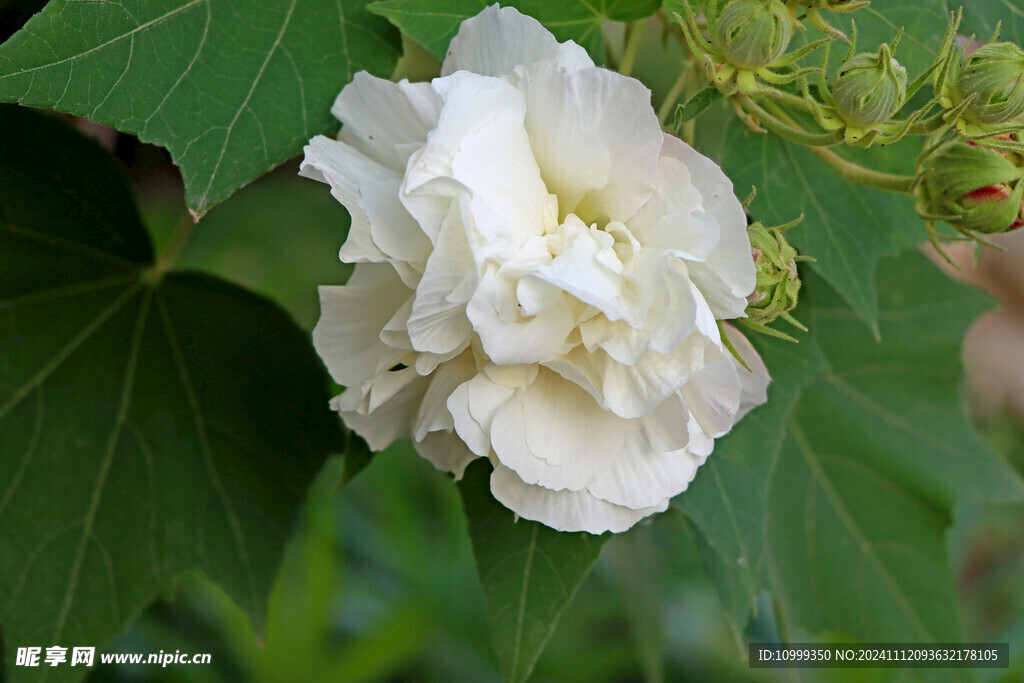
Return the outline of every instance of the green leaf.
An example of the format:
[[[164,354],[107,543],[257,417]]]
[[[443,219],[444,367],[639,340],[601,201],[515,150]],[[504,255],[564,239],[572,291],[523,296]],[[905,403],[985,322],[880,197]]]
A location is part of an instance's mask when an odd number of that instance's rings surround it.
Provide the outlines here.
[[[117,169],[99,149],[55,121],[19,107],[0,107],[0,183],[6,195],[0,209],[0,358],[0,530],[0,616],[9,646],[106,645],[156,596],[172,592],[177,575],[189,568],[202,569],[259,622],[293,517],[325,456],[341,448],[340,424],[327,408],[327,378],[304,333],[271,302],[210,276],[186,272],[161,273],[153,265],[152,248]],[[57,679],[75,677],[69,666],[46,671]]]
[[[877,331],[878,305],[874,277],[877,261],[925,239],[926,234],[909,197],[866,188],[843,180],[824,162],[803,146],[783,141],[773,135],[752,133],[730,113],[724,130],[714,130],[705,117],[698,124],[698,149],[718,160],[742,196],[750,186],[757,186],[757,196],[749,210],[767,225],[788,223],[803,214],[805,219],[787,232],[787,237],[801,253],[816,258],[811,267],[842,295],[871,327]],[[915,140],[908,145],[869,149],[866,164],[886,170],[906,172],[916,153]]]
[[[827,630],[865,641],[959,641],[955,592],[944,539],[954,504],[967,501],[1009,502],[1024,499],[1024,483],[1008,464],[986,448],[972,432],[958,396],[960,340],[969,322],[988,305],[983,296],[948,279],[920,254],[912,252],[885,262],[879,273],[881,344],[876,342],[854,312],[816,278],[806,278],[812,306],[805,318],[828,363],[828,370],[806,387],[787,421],[787,434],[768,488],[767,543],[772,582],[789,623],[812,633]]]
[[[1000,40],[1008,40],[1024,46],[1024,8],[1014,0],[973,0],[963,3],[964,15],[960,33],[966,35],[975,34],[976,39],[983,42],[990,38],[998,25],[1000,25]]]
[[[722,93],[713,85],[709,84],[693,95],[687,102],[676,107],[673,128],[676,134],[679,134],[684,124],[701,113],[717,100],[721,99]]]
[[[267,4],[222,0],[126,0],[117,3],[53,0],[0,48],[0,99],[82,115],[167,148],[182,172],[188,203],[197,216],[258,176],[298,153],[309,138],[337,126],[328,112],[335,96],[360,69],[387,76],[396,64],[400,36],[384,21],[366,12],[364,0],[291,0]]]
[[[583,532],[575,533],[558,532],[537,522],[520,519],[494,499],[490,492],[490,467],[485,461],[476,461],[468,467],[459,488],[467,518],[478,573],[484,592],[494,642],[504,679],[512,683],[526,680],[555,627],[560,616],[594,563],[610,534],[595,536]]]
[[[785,418],[799,397],[801,390],[827,367],[815,340],[801,334],[800,345],[749,333],[772,376],[767,403],[751,412],[726,436],[722,438],[687,490],[673,501],[673,505],[685,512],[699,530],[698,539],[706,569],[718,589],[736,633],[741,633],[754,606],[757,594],[766,585],[765,528],[765,509],[769,480],[785,436]]]
[[[604,63],[605,56],[602,26],[607,21],[634,21],[651,15],[661,6],[661,0],[567,0],[558,3],[545,0],[512,0],[501,5],[513,7],[539,20],[560,40],[573,40],[585,48],[597,64]],[[490,0],[379,0],[368,5],[370,11],[386,17],[396,26],[440,59],[444,59],[449,43],[456,33],[461,22],[494,3]]]

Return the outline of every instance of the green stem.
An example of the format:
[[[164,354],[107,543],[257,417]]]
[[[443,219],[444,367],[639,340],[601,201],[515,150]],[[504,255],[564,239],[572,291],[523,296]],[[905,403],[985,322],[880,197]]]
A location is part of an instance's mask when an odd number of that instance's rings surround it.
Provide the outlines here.
[[[682,94],[687,83],[689,75],[689,69],[687,65],[684,65],[675,81],[668,92],[658,111],[658,118],[660,125],[664,128],[669,115],[674,111],[674,107]]]
[[[862,166],[856,163],[842,158],[833,151],[818,147],[820,148],[810,148],[812,152],[835,170],[843,179],[871,188],[902,193],[911,193],[916,181],[915,177],[882,172]]]
[[[642,19],[631,23],[627,25],[626,30],[625,43],[622,58],[618,70],[620,74],[627,76],[631,76],[643,33],[646,20]]]
[[[842,132],[822,133],[816,134],[807,132],[793,125],[784,122],[758,105],[750,97],[743,96],[737,99],[741,106],[747,111],[757,117],[758,123],[779,136],[790,141],[813,148],[834,145],[843,141]]]
[[[154,284],[158,283],[166,273],[172,269],[190,238],[195,228],[196,222],[190,214],[185,214],[181,220],[172,232],[153,265],[143,271],[143,279],[148,282]]]
[[[871,188],[894,192],[911,193],[916,181],[916,177],[887,173],[874,170],[843,158],[834,152],[821,146],[811,146],[810,151],[824,161],[846,180]],[[791,119],[783,114],[788,128],[796,126]]]

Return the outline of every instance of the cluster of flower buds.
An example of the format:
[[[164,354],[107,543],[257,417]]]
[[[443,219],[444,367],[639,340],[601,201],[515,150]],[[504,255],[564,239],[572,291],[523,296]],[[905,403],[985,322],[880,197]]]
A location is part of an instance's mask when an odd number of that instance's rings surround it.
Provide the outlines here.
[[[745,312],[747,317],[738,321],[755,330],[779,338],[795,341],[792,337],[775,329],[766,326],[780,318],[801,330],[807,329],[789,313],[796,307],[801,284],[796,263],[813,258],[799,255],[783,235],[784,231],[798,223],[800,219],[786,225],[768,228],[759,222],[748,225],[748,231],[756,272],[756,285],[754,291],[747,297],[748,303]]]
[[[966,238],[983,241],[983,236],[1009,231],[1024,225],[1024,154],[998,147],[1000,142],[1020,142],[1019,134],[991,140],[969,141],[954,135],[945,135],[927,148],[918,161],[918,179],[915,189],[917,213],[925,221],[934,244],[940,236],[935,230],[934,223],[940,220],[950,225]]]
[[[705,38],[691,9],[686,5],[686,17],[678,17],[692,53],[704,62],[708,77],[725,95],[762,95],[776,92],[772,86],[790,83],[814,69],[788,68],[828,39],[811,43],[791,53],[786,53],[793,34],[794,24],[786,7],[781,0],[730,0],[722,6],[720,0],[712,0],[706,16],[710,39]]]

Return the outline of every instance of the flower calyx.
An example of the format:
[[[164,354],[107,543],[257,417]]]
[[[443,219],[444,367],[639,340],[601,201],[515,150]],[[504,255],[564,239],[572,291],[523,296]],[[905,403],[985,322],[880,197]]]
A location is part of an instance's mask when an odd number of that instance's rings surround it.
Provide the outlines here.
[[[951,226],[966,239],[985,243],[984,236],[1010,231],[1024,226],[1024,154],[991,145],[989,140],[973,141],[954,136],[944,136],[939,141],[927,148],[918,161],[916,186],[914,190],[917,214],[925,221],[931,240],[939,251],[938,240],[944,237],[935,230],[935,222],[942,221]],[[1017,137],[1007,135],[992,142],[1020,142],[1019,133]]]
[[[998,28],[990,42],[965,55],[964,50],[946,46],[943,67],[935,76],[935,87],[938,101],[945,109],[944,120],[956,127],[961,136],[970,139],[996,137],[1024,130],[1024,126],[1019,119],[1024,113],[1024,49],[1011,42],[997,42]]]
[[[848,144],[867,147],[875,143],[890,144],[899,140],[908,134],[924,134],[932,132],[945,124],[940,115],[928,120],[922,120],[937,102],[933,99],[904,119],[894,119],[906,102],[925,84],[937,64],[909,84],[907,71],[893,56],[903,33],[902,27],[890,44],[882,44],[876,52],[856,53],[856,25],[852,23],[852,40],[844,62],[835,72],[830,86],[823,75],[828,59],[828,47],[825,52],[822,71],[817,84],[818,99],[813,96],[804,80],[804,98],[819,125],[827,132],[841,132],[844,141]]]
[[[783,233],[801,221],[802,217],[781,226],[765,227],[760,221],[747,226],[756,272],[756,283],[754,291],[747,297],[746,317],[737,321],[756,331],[781,339],[796,342],[796,338],[767,326],[780,318],[803,331],[808,330],[789,313],[797,306],[801,282],[796,264],[800,261],[814,261],[811,257],[799,255],[797,251],[786,239]]]
[[[691,8],[686,4],[686,17],[677,16],[687,42],[693,54],[704,63],[708,78],[724,95],[775,95],[778,91],[773,86],[789,83],[818,69],[794,67],[797,61],[832,38],[827,38],[806,45],[791,53],[787,53],[793,31],[793,23],[784,4],[779,0],[728,0],[723,7],[719,0],[713,0],[707,12],[709,39],[705,38]]]

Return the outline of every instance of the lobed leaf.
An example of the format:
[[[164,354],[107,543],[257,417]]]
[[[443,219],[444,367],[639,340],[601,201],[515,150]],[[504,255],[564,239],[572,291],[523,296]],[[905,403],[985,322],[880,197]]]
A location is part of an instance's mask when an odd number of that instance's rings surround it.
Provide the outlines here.
[[[359,69],[385,76],[391,73],[399,54],[399,34],[384,21],[365,11],[365,0],[244,0],[126,0],[117,3],[53,0],[0,48],[0,99],[73,113],[139,136],[142,140],[166,147],[182,171],[188,204],[197,217],[241,187],[297,153],[312,136],[338,127],[329,112],[333,99]]]
[[[118,171],[99,149],[52,119],[15,107],[0,106],[0,183],[6,195],[0,210],[0,420],[0,617],[9,647],[106,645],[156,596],[170,593],[181,571],[198,567],[219,584],[259,623],[293,518],[325,457],[342,446],[340,424],[327,408],[327,378],[306,336],[275,304],[216,278],[186,271],[162,274],[153,268],[153,250]],[[72,679],[86,672],[81,668],[13,669],[13,677]]]
[[[722,440],[691,486],[676,502],[701,531],[706,564],[739,633],[744,628],[758,590],[772,588],[792,633],[831,633],[868,642],[958,641],[956,598],[944,538],[955,505],[966,502],[1007,502],[1024,500],[1024,480],[975,437],[958,397],[960,341],[969,322],[988,305],[984,296],[949,280],[920,254],[908,253],[882,263],[878,284],[882,297],[879,318],[883,343],[877,342],[856,313],[819,278],[808,275],[800,315],[812,332],[798,347],[774,341],[759,346],[774,378],[766,405],[754,411]]]

